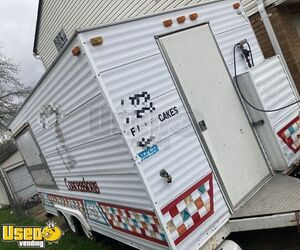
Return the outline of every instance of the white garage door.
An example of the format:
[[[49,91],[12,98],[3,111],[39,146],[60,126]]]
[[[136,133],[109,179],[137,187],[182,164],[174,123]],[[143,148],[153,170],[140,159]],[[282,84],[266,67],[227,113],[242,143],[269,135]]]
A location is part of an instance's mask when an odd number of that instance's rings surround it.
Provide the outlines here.
[[[22,203],[26,202],[29,198],[33,197],[37,192],[31,175],[29,174],[27,169],[25,165],[22,165],[9,171],[7,173],[8,178],[12,189],[18,201],[18,203]]]

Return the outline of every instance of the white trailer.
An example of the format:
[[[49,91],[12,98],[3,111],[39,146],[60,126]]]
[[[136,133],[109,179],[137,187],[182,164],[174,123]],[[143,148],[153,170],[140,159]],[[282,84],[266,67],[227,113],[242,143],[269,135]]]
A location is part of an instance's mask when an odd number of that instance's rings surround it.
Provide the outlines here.
[[[77,231],[79,223],[89,238],[93,238],[93,232],[98,232],[140,249],[196,249],[203,247],[214,249],[231,231],[238,231],[266,227],[296,225],[296,220],[286,222],[300,207],[298,202],[287,200],[288,191],[280,183],[288,184],[293,187],[293,197],[299,196],[300,190],[296,188],[300,181],[292,177],[275,175],[270,162],[271,155],[264,148],[265,141],[253,127],[250,113],[237,92],[232,78],[234,61],[233,48],[239,41],[246,39],[251,45],[255,66],[253,70],[263,67],[269,62],[263,56],[249,21],[239,3],[230,0],[198,5],[78,31],[40,81],[10,125],[15,140],[34,179],[48,213],[65,216],[72,230]],[[237,52],[236,67],[239,75],[249,71],[244,58]],[[275,226],[266,216],[278,214],[285,215]],[[280,208],[268,206],[274,197],[282,203]],[[295,96],[292,84],[287,80],[285,87]],[[282,124],[290,124],[290,116],[281,116]],[[280,107],[286,103],[279,101],[266,108]],[[280,140],[276,137],[275,142],[279,144],[279,153],[284,154]],[[253,222],[258,216],[265,219],[264,223]],[[257,212],[246,208],[251,206],[257,206]],[[295,150],[293,162],[300,158]],[[267,93],[275,98],[280,92]],[[264,81],[272,90],[272,81]],[[270,135],[277,136],[275,129]],[[240,78],[241,87],[245,82]],[[250,221],[251,227],[244,221]]]

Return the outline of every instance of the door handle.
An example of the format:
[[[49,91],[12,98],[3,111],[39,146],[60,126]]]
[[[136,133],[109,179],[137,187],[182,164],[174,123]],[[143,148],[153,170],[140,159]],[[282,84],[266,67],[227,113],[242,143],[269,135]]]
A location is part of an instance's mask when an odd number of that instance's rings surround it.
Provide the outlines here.
[[[264,123],[264,120],[258,120],[260,121],[252,122],[252,126],[255,127],[261,126],[264,125],[265,121]]]
[[[207,130],[207,128],[206,124],[204,120],[202,120],[198,122],[198,124],[200,128],[201,132],[203,132]]]

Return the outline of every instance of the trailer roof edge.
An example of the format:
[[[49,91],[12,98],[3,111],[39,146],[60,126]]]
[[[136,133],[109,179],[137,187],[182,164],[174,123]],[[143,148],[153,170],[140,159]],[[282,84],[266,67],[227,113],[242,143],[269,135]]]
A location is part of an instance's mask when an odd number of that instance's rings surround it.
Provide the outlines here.
[[[89,27],[85,27],[76,29],[77,34],[78,33],[81,33],[91,31],[102,28],[113,26],[117,25],[131,22],[145,19],[165,14],[176,12],[182,10],[190,9],[193,8],[206,5],[215,3],[223,1],[224,0],[214,0],[212,1],[202,2],[195,4],[186,6],[178,7],[180,8],[175,8],[165,11],[153,13],[137,17],[119,20],[120,21],[115,21],[107,23],[100,24],[93,26]],[[239,1],[241,0],[236,0]]]
[[[76,29],[64,47],[56,57],[49,67],[47,69],[30,93],[14,116],[8,124],[7,126],[9,127],[13,121],[31,97],[42,82],[52,69],[56,63],[61,57],[70,44],[71,44],[78,34],[98,29],[117,25],[130,22],[141,20],[157,16],[164,14],[172,13],[177,11],[189,9],[214,3],[220,2],[223,0],[214,0],[212,1],[204,2],[188,6],[184,6],[179,8],[175,8],[167,11],[159,12],[134,18],[131,18],[113,22],[109,23],[102,24],[91,27],[83,28]],[[39,20],[40,19],[39,14],[40,14],[40,10],[38,10],[38,18]],[[35,38],[36,38],[37,31],[36,29]],[[39,1],[39,9],[41,5]],[[37,27],[38,25],[38,21],[37,19]],[[36,40],[34,45],[35,46],[36,44]]]

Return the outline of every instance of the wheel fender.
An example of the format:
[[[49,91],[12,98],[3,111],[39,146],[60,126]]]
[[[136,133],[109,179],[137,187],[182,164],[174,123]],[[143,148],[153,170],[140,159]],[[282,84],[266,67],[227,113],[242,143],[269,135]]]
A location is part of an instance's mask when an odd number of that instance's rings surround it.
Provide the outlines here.
[[[75,231],[75,227],[72,220],[72,216],[76,217],[80,222],[83,227],[89,232],[90,236],[92,236],[91,229],[91,228],[85,217],[82,212],[79,211],[75,209],[70,208],[55,204],[54,207],[64,215],[69,225],[73,231]]]

